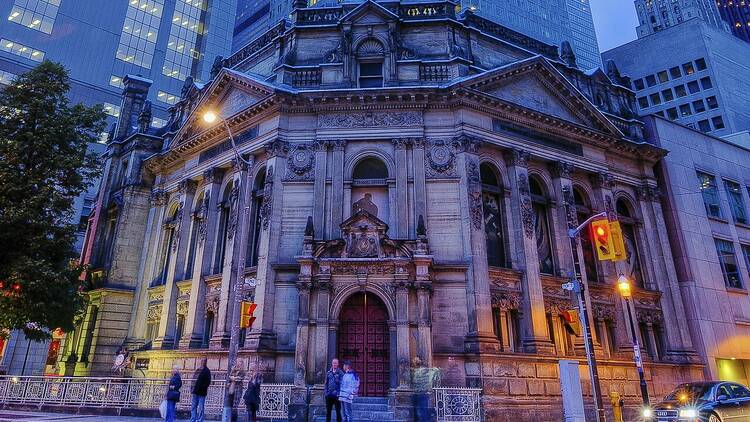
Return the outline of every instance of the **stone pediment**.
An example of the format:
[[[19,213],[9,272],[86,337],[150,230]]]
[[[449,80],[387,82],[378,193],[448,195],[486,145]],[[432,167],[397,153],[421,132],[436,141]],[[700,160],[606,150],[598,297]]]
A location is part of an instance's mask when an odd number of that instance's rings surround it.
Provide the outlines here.
[[[231,116],[259,102],[262,98],[257,95],[251,94],[240,89],[232,87],[225,94],[221,100],[217,109],[221,116],[225,116],[226,117]]]
[[[407,241],[390,239],[387,235],[388,225],[364,209],[361,209],[340,225],[342,238],[324,242],[318,245],[313,252],[313,258],[377,259],[388,258],[412,258],[412,250]]]
[[[596,129],[621,138],[622,134],[612,122],[605,116],[569,81],[543,57],[538,56],[486,72],[461,83],[461,85],[489,96],[547,115],[576,124]]]
[[[341,24],[360,25],[373,25],[384,24],[390,22],[398,21],[398,16],[383,7],[372,0],[368,0],[351,11],[342,17],[340,21]]]

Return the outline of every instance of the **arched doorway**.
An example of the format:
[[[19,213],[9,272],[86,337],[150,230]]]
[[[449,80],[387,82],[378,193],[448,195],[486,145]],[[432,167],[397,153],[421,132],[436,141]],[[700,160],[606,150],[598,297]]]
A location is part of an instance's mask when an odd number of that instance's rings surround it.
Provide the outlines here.
[[[350,361],[360,377],[360,396],[386,396],[390,382],[390,365],[389,354],[390,342],[388,322],[388,312],[386,306],[376,295],[364,292],[355,294],[348,299],[343,306],[340,315],[340,326],[338,350],[338,357],[343,361]]]

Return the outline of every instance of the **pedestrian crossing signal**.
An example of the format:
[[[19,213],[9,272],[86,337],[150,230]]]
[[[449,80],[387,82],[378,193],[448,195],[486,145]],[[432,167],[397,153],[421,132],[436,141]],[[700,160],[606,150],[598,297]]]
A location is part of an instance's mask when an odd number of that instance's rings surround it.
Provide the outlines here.
[[[560,312],[563,322],[564,326],[567,332],[572,335],[579,336],[581,335],[581,327],[579,315],[578,311],[574,310],[566,310]]]
[[[599,260],[613,260],[615,256],[613,241],[611,234],[610,223],[608,219],[604,218],[605,219],[596,220],[591,223],[592,234],[592,238],[597,254]]]
[[[254,313],[257,307],[256,303],[245,301],[241,301],[240,329],[244,329],[251,328],[257,317],[254,317]]]

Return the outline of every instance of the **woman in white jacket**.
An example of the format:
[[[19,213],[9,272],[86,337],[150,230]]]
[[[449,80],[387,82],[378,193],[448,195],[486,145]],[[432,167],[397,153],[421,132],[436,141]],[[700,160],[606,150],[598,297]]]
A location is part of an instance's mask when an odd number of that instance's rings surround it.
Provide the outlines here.
[[[343,422],[353,422],[352,403],[358,392],[360,383],[359,378],[351,366],[350,362],[347,361],[343,363],[344,376],[342,378],[340,386],[339,401],[341,402],[343,410]]]

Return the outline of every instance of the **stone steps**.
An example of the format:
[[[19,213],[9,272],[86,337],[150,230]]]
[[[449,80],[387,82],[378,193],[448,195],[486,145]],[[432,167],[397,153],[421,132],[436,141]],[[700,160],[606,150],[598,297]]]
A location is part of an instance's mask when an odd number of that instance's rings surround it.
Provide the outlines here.
[[[406,421],[397,419],[394,412],[389,407],[387,398],[375,397],[359,397],[354,400],[353,407],[354,422],[370,422],[374,421],[381,422],[408,422]],[[325,422],[325,416],[319,416],[314,419],[317,422]],[[335,422],[335,415],[331,420]]]

